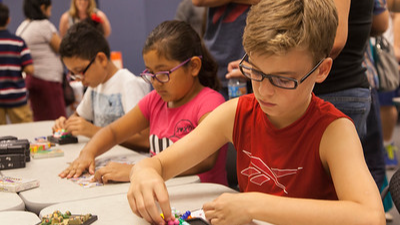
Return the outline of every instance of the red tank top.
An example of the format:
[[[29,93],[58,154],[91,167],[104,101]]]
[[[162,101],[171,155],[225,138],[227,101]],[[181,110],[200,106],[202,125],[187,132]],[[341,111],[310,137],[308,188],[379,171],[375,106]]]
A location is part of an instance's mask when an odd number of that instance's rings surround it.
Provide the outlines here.
[[[237,151],[237,171],[239,186],[241,191],[248,192],[254,191],[283,196],[304,198],[323,199],[337,199],[336,192],[331,178],[324,169],[319,154],[319,149],[320,141],[324,132],[328,125],[338,118],[347,117],[330,103],[324,101],[313,94],[311,102],[305,114],[294,123],[282,129],[278,129],[271,124],[266,115],[262,110],[259,105],[253,94],[239,97],[236,114],[233,135],[233,139],[234,145]]]

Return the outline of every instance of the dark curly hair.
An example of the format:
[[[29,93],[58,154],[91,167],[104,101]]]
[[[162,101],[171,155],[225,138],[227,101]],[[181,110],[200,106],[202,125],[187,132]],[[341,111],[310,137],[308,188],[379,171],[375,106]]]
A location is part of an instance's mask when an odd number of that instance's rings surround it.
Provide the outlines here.
[[[99,52],[103,52],[110,59],[110,48],[108,43],[103,34],[99,32],[96,28],[89,24],[84,22],[79,23],[75,24],[68,29],[67,34],[63,38],[61,42],[59,51],[61,58],[66,57],[76,57],[89,60],[93,58]]]

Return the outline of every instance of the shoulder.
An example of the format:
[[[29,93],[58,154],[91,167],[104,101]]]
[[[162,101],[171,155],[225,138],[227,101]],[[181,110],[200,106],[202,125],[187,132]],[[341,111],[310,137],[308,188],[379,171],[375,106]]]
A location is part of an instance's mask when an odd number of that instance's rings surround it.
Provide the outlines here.
[[[159,96],[155,90],[153,90],[148,94],[143,97],[139,102],[139,106],[143,113],[143,110],[150,107],[152,108],[157,105],[161,103],[162,105],[163,101],[162,98]]]
[[[94,11],[96,12],[95,13],[99,16],[105,18],[107,17],[105,13],[98,9]]]
[[[121,83],[129,88],[132,88],[131,84],[132,85],[143,85],[148,86],[148,85],[141,77],[137,76],[131,72],[127,69],[120,69],[117,73],[121,78],[120,83]]]
[[[68,22],[68,20],[70,16],[69,12],[67,12],[69,11],[65,12],[61,15],[60,20],[60,22]]]
[[[218,92],[210,88],[206,87],[204,87],[199,93],[196,98],[198,100],[202,100],[208,102],[210,101],[219,103],[220,104],[224,102],[225,102],[225,100],[223,96]]]
[[[35,26],[39,26],[43,28],[47,28],[52,29],[50,30],[56,29],[54,25],[51,21],[47,19],[42,19],[44,20],[36,20],[32,21],[32,25]]]
[[[359,138],[357,132],[353,123],[350,119],[346,118],[338,118],[330,123],[326,128],[322,136],[320,144],[320,154],[321,160],[325,166],[331,157],[337,157],[333,155],[342,154],[346,154],[351,155],[353,150],[359,153],[362,149]]]

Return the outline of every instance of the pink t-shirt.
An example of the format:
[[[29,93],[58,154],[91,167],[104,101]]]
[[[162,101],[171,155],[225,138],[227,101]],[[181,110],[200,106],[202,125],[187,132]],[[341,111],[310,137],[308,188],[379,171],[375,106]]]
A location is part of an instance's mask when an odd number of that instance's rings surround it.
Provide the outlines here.
[[[145,96],[138,104],[141,111],[150,124],[150,134],[149,138],[150,142],[150,149],[156,153],[159,153],[190,132],[197,126],[200,119],[203,115],[210,112],[225,101],[221,94],[207,87],[205,87],[189,102],[177,108],[168,108],[167,103],[154,91]],[[211,170],[199,175],[201,182],[212,182],[227,185],[226,171],[225,168],[227,146],[225,146],[220,149],[217,161],[213,168]]]

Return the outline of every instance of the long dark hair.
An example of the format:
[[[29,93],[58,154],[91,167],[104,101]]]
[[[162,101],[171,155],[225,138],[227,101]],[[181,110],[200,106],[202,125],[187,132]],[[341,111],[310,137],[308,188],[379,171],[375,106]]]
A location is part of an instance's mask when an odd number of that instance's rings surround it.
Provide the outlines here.
[[[51,6],[51,0],[24,0],[23,9],[25,17],[31,20],[39,20],[48,19],[48,18],[42,11],[40,7],[42,6],[40,5],[45,5],[46,8],[50,6]]]
[[[221,86],[220,82],[217,76],[218,65],[208,51],[203,42],[195,30],[188,24],[186,22],[173,20],[175,21],[165,21],[158,25],[148,36],[142,51],[142,55],[151,50],[156,50],[161,55],[170,60],[183,61],[194,56],[202,56],[202,66],[198,75],[200,83],[204,86],[211,88],[218,91]]]

